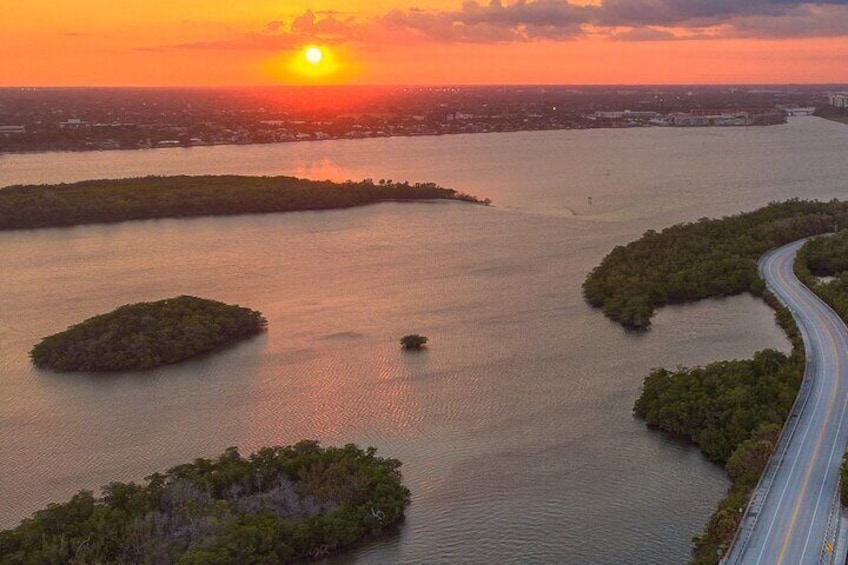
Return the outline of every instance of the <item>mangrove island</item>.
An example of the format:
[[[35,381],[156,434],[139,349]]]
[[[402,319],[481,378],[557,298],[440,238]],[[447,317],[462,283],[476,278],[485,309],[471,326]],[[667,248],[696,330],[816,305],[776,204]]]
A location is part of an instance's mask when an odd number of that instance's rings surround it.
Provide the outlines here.
[[[131,220],[268,213],[346,208],[390,201],[439,200],[453,200],[483,204],[491,202],[430,183],[400,183],[389,180],[335,183],[328,181],[315,181],[284,176],[258,177],[231,175],[209,176],[156,176],[111,180],[91,180],[67,184],[47,185],[19,185],[2,188],[0,192],[0,230],[26,229],[117,222]]]
[[[61,332],[44,338],[31,349],[30,356],[35,366],[61,372],[76,371],[100,372],[145,369],[173,363],[215,350],[265,331],[268,323],[260,312],[239,306],[191,296],[181,296],[160,301],[124,305],[109,313],[92,317]]]
[[[405,336],[400,339],[400,343],[403,349],[408,350],[420,350],[424,348],[428,341],[428,337],[417,334],[410,334]]]
[[[78,492],[68,502],[50,505],[10,530],[0,531],[0,563],[152,563],[189,565],[212,564],[280,564],[318,558],[381,534],[401,521],[411,492],[401,484],[400,460],[377,457],[375,448],[363,450],[351,444],[341,448],[321,448],[316,441],[302,441],[291,447],[266,447],[245,458],[233,447],[215,459],[199,459],[147,477],[143,484],[114,482],[104,487],[100,498],[87,491]]]

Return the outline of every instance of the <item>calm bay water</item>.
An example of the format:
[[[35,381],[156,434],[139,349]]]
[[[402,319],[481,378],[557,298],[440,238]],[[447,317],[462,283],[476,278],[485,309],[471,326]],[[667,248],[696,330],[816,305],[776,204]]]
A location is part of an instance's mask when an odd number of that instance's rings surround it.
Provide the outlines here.
[[[0,156],[0,185],[156,174],[201,173],[284,174],[341,180],[367,177],[433,181],[495,200],[491,208],[452,203],[386,204],[344,211],[136,222],[113,225],[0,233],[0,526],[10,526],[45,504],[114,480],[132,480],[199,456],[214,456],[233,444],[247,452],[263,445],[315,438],[326,444],[359,443],[404,461],[404,475],[414,497],[399,533],[332,561],[336,563],[533,563],[674,564],[686,561],[691,536],[697,534],[727,486],[723,473],[690,448],[649,431],[630,414],[643,377],[650,368],[746,357],[762,347],[789,348],[767,308],[749,296],[661,310],[648,334],[628,334],[583,303],[579,287],[587,272],[615,245],[678,221],[727,214],[789,197],[848,198],[847,127],[812,118],[798,118],[783,126],[767,128],[601,130],[386,139],[155,151]],[[113,375],[58,375],[32,370],[26,352],[40,337],[124,303],[177,295],[194,294],[260,309],[270,321],[269,334],[202,360],[148,372]],[[397,345],[398,336],[415,332],[431,337],[429,351],[405,356]]]

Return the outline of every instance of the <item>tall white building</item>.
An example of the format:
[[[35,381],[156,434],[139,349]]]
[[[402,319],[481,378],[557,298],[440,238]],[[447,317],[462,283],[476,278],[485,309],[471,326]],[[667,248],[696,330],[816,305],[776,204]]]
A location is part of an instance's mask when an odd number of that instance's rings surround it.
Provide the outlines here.
[[[828,94],[828,101],[830,105],[839,108],[848,108],[848,92],[840,92]]]

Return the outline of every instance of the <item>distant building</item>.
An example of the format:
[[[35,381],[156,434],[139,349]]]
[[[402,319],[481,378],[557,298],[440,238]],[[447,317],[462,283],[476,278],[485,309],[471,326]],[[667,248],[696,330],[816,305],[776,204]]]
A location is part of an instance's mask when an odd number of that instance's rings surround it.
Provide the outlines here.
[[[783,110],[787,115],[792,116],[806,116],[811,115],[815,112],[815,107],[792,107],[790,108],[784,108]]]
[[[83,120],[75,118],[71,118],[66,121],[59,123],[59,127],[63,129],[74,129],[89,126],[88,122],[84,122]]]
[[[674,113],[667,115],[666,120],[668,125],[680,127],[730,126],[745,126],[752,125],[753,121],[747,112],[739,112],[737,113],[703,114],[704,113]]]
[[[597,119],[611,119],[615,120],[619,119],[638,120],[648,120],[657,117],[657,112],[651,111],[637,111],[625,110],[623,111],[596,111],[593,116]]]
[[[100,141],[95,144],[98,149],[105,150],[112,150],[120,148],[120,142],[114,139],[104,139]]]
[[[108,130],[127,129],[133,129],[138,127],[138,124],[134,123],[95,123],[90,126],[91,127],[98,130],[106,131]]]
[[[837,108],[848,108],[848,92],[839,92],[828,94],[828,104]]]
[[[0,126],[0,135],[25,134],[26,130],[25,126],[10,125],[8,126]]]
[[[768,125],[784,123],[786,114],[782,111],[776,110],[768,110],[746,111],[741,110],[716,113],[710,113],[715,111],[706,111],[701,109],[687,113],[680,112],[668,114],[663,120],[664,125],[683,127],[728,126],[739,126]],[[654,125],[661,125],[658,120],[651,120]]]

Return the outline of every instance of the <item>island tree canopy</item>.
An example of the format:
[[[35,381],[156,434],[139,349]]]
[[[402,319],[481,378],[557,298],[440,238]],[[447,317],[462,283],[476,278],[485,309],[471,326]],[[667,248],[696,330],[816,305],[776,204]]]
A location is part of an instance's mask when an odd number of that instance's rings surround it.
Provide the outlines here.
[[[190,296],[181,296],[154,302],[125,305],[109,313],[92,317],[61,332],[44,338],[29,353],[36,367],[62,371],[116,371],[134,369],[144,369],[180,361],[254,335],[265,330],[268,324],[259,312],[242,307]]]
[[[316,441],[303,441],[293,446],[264,448],[246,458],[232,447],[216,459],[199,459],[147,477],[143,484],[115,482],[105,486],[101,498],[83,490],[64,503],[49,505],[15,528],[0,532],[0,562],[6,564],[55,563],[98,563],[103,564],[152,563],[167,565],[281,564],[321,556],[380,534],[401,520],[411,494],[401,483],[400,461],[377,457],[375,448],[363,450],[349,444],[343,448],[321,448]]]
[[[649,229],[640,239],[613,249],[588,276],[583,285],[584,296],[590,304],[603,309],[604,314],[628,328],[643,329],[648,327],[656,307],[666,304],[733,295],[748,291],[759,296],[766,287],[758,275],[757,259],[769,249],[806,237],[831,231],[835,225],[848,225],[848,204],[834,200],[829,202],[803,201],[798,199],[769,205],[754,211],[718,219],[701,219],[696,222],[675,225],[658,232]]]
[[[425,346],[428,341],[428,337],[417,334],[411,334],[403,337],[400,341],[401,344],[404,349],[413,350],[421,349]]]
[[[0,192],[0,230],[51,227],[145,219],[265,213],[344,208],[386,201],[409,201],[427,199],[459,200],[485,204],[490,202],[431,183],[384,182],[376,184],[369,179],[359,182],[336,183],[328,181],[315,181],[290,177],[257,177],[230,175],[208,176],[157,176],[110,180],[90,180],[67,184],[14,186],[6,187]]]

